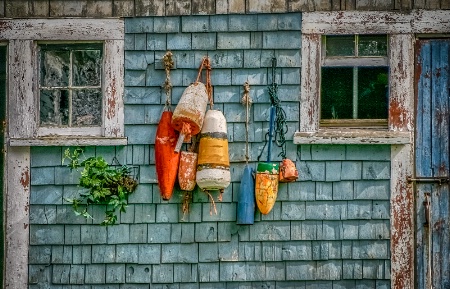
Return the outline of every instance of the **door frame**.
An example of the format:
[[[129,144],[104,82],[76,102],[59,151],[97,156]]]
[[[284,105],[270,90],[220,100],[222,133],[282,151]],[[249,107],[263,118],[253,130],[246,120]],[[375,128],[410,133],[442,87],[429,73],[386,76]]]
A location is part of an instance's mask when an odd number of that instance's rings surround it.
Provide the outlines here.
[[[8,51],[7,43],[0,42],[0,48],[5,50],[4,58],[0,59],[0,65],[5,66],[1,68],[5,70],[5,77],[3,80],[0,76],[0,81],[4,81],[5,88],[4,92],[0,92],[0,137],[1,141],[0,150],[0,161],[1,165],[0,172],[0,178],[2,178],[2,185],[0,188],[0,206],[2,210],[0,214],[0,244],[2,244],[0,248],[0,285],[3,289],[4,276],[5,270],[4,266],[5,262],[5,235],[4,237],[5,229],[4,223],[5,217],[4,212],[5,210],[4,203],[4,198],[6,190],[5,181],[5,166],[6,134],[6,113],[7,100],[6,102],[8,88],[7,85],[8,67],[8,63],[7,59]]]

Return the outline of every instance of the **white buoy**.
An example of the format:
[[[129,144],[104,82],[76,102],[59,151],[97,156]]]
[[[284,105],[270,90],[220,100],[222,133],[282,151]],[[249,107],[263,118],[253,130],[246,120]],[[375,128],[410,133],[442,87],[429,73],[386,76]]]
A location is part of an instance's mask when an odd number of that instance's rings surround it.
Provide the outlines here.
[[[202,129],[200,134],[199,151],[197,166],[196,181],[199,187],[204,190],[218,190],[223,191],[231,183],[230,167],[228,151],[227,126],[226,120],[221,111],[215,110],[208,110],[206,113]]]

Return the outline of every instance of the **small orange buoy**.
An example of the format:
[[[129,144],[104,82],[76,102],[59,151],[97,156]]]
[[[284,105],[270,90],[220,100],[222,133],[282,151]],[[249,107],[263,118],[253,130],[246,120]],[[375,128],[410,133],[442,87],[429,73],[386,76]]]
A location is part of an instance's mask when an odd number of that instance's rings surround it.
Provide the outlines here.
[[[196,182],[196,178],[197,164],[198,154],[194,152],[182,151],[181,153],[178,174],[178,180],[181,190],[187,191],[191,191],[195,188]]]
[[[169,200],[173,194],[173,190],[177,175],[178,167],[180,158],[180,154],[175,152],[174,149],[176,145],[178,134],[171,126],[172,112],[168,111],[163,111],[160,121],[157,128],[155,143],[155,159],[157,178],[161,196],[165,200]]]
[[[278,187],[279,169],[278,164],[274,163],[258,163],[256,176],[255,181],[255,195],[257,206],[262,214],[268,214],[272,209],[277,199]]]
[[[294,163],[290,159],[284,158],[286,159],[283,159],[280,165],[279,181],[282,182],[291,182],[295,181],[298,177],[298,172]]]

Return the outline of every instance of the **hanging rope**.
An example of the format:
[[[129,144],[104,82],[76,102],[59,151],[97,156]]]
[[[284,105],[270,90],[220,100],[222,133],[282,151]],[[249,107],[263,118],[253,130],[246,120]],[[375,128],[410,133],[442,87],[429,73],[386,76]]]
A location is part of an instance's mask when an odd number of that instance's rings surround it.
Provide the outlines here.
[[[165,55],[164,53],[163,60],[164,65],[165,69],[166,77],[164,84],[164,87],[166,95],[166,100],[164,108],[164,110],[168,110],[171,111],[171,90],[173,86],[172,85],[170,77],[170,71],[173,67],[174,66],[174,62],[172,58],[173,55],[171,51],[167,51]]]
[[[279,98],[278,97],[278,85],[276,82],[276,58],[272,58],[272,85],[268,86],[268,90],[271,106],[275,107],[274,133],[274,139],[277,146],[281,148],[281,152],[277,155],[282,157],[282,159],[286,159],[286,141],[285,136],[288,130],[288,127],[286,121],[286,114],[283,108],[281,107]],[[268,141],[269,133],[268,131],[265,136],[265,142],[263,148],[260,153],[258,157],[258,162],[262,155]]]
[[[246,155],[245,153],[246,164],[248,164],[249,160],[249,121],[250,107],[252,103],[252,100],[249,94],[250,90],[250,86],[248,82],[246,81],[243,86],[244,86],[244,91],[243,96],[241,100],[241,103],[246,106],[246,133],[245,137],[246,147]]]
[[[212,70],[210,61],[209,57],[205,56],[205,58],[204,56],[200,65],[197,77],[196,82],[201,82],[201,78],[202,70],[206,68],[206,80],[205,84],[207,92],[209,103],[210,101],[210,109],[213,109],[213,100],[212,93],[211,74],[211,70]]]

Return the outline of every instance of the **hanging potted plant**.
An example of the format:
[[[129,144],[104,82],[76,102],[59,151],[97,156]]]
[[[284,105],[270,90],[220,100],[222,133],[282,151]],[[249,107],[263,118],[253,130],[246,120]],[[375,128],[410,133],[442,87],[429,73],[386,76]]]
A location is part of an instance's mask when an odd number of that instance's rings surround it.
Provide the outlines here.
[[[71,204],[76,215],[85,217],[87,219],[93,219],[87,210],[88,206],[92,204],[97,204],[106,205],[104,220],[99,224],[104,225],[112,225],[116,223],[117,219],[117,209],[121,212],[126,212],[127,202],[128,195],[135,191],[137,184],[136,178],[132,175],[132,171],[130,167],[124,165],[112,166],[107,163],[104,158],[100,156],[94,157],[90,157],[80,162],[80,157],[83,153],[83,149],[77,148],[72,152],[68,148],[64,153],[63,164],[66,159],[70,160],[67,166],[72,170],[75,169],[83,168],[79,182],[79,186],[88,189],[80,194],[78,198],[68,199],[64,199]]]

